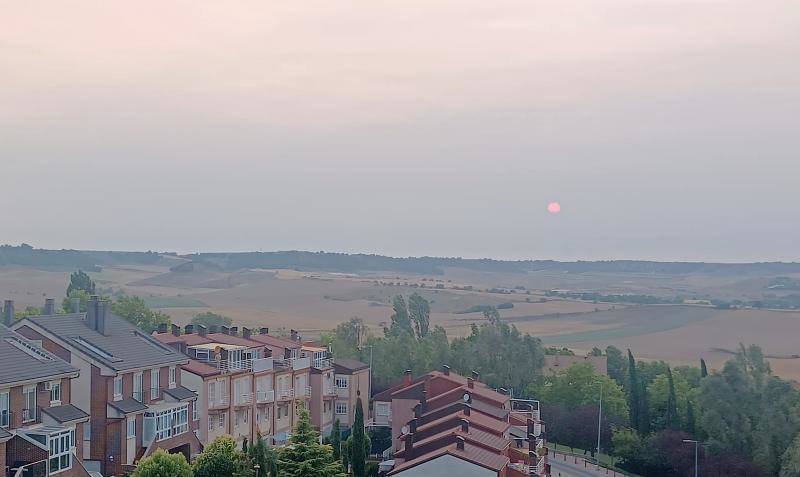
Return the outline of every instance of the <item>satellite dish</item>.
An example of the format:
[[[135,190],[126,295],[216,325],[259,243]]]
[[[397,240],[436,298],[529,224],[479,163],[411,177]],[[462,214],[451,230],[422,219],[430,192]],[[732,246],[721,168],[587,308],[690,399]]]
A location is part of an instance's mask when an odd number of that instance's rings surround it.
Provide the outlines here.
[[[463,400],[465,403],[469,403],[471,399],[471,397],[469,393],[465,393],[463,396]]]
[[[408,426],[403,426],[401,429],[401,433],[404,434],[408,434],[410,430]]]

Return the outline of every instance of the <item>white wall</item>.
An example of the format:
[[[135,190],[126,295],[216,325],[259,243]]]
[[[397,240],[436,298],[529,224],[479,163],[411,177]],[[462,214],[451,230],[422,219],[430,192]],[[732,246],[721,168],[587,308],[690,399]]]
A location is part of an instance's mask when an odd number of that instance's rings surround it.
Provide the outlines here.
[[[497,473],[487,469],[449,455],[442,456],[393,475],[400,477],[451,477],[455,476],[462,477],[496,477]]]

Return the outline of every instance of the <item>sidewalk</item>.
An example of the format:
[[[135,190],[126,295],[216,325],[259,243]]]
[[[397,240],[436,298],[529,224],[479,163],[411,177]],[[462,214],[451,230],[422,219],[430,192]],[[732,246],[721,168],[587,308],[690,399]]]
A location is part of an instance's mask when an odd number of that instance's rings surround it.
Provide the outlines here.
[[[551,477],[600,477],[604,476],[617,477],[625,477],[625,474],[601,467],[599,471],[596,468],[596,464],[586,461],[583,457],[579,457],[560,453],[551,452],[549,455],[549,462],[551,466]]]

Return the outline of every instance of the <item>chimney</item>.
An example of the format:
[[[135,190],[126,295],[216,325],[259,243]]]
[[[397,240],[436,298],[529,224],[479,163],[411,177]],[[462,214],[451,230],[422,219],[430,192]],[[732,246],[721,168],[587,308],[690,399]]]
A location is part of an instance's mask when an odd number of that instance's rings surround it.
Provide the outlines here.
[[[194,325],[192,324],[186,324],[184,328],[184,333],[187,334],[193,334],[194,332]]]
[[[422,395],[420,403],[420,409],[421,413],[424,413],[425,411],[427,400],[427,390],[423,389],[422,391]]]
[[[418,418],[415,417],[409,422],[410,432],[411,433],[413,434],[416,433],[418,425]]]
[[[208,332],[212,334],[219,333],[219,325],[210,325],[208,329]]]
[[[530,473],[530,477],[534,477],[537,475],[535,470],[538,463],[539,458],[536,452],[534,451],[529,451]]]
[[[97,314],[98,308],[97,304],[99,297],[96,295],[92,295],[89,299],[87,306],[86,321],[86,325],[92,330],[96,330],[97,326]],[[165,328],[164,332],[167,330]]]
[[[409,386],[413,383],[412,371],[409,369],[404,372],[403,381],[403,386]]]
[[[421,410],[422,406],[420,402],[413,407],[414,415],[414,417],[417,418],[421,417]]]
[[[160,334],[168,333],[167,332],[168,325],[165,323],[160,323],[158,326],[157,332]]]
[[[80,311],[81,303],[80,298],[74,296],[71,300],[71,312],[76,314],[81,312]]]
[[[450,374],[450,367],[447,365],[443,365],[443,372],[445,376],[449,376]]]
[[[54,315],[55,313],[55,300],[52,298],[46,298],[45,300],[45,304],[43,310],[43,314],[46,315]]]
[[[456,446],[458,450],[464,451],[465,447],[465,439],[461,436],[456,436]]]
[[[461,431],[465,433],[469,433],[469,426],[470,424],[469,420],[462,418],[461,421]]]
[[[474,379],[470,377],[468,377],[467,380],[467,385],[469,389],[473,389],[474,387]]]
[[[208,332],[206,326],[202,325],[197,325],[197,332],[199,336],[206,337]]]
[[[413,458],[413,450],[414,434],[410,433],[405,436],[404,443],[404,447],[405,451],[404,460],[407,461]]]
[[[4,303],[3,317],[4,315],[3,323],[7,326],[11,326],[15,320],[14,301],[12,300],[5,300]]]
[[[464,406],[463,412],[465,416],[470,416],[471,414],[471,407],[465,403]]]
[[[223,325],[220,327],[221,333],[228,335],[230,334],[230,327]]]
[[[290,336],[292,341],[298,341],[299,337],[298,332],[297,330],[291,329],[290,332]]]
[[[181,330],[179,326],[175,324],[171,324],[170,329],[171,327],[171,334],[174,336],[180,336],[181,332]]]
[[[237,336],[238,334],[238,326],[231,326],[229,329],[229,334],[232,336]]]
[[[471,376],[474,381],[480,381],[480,373],[474,370],[471,372]]]
[[[242,327],[242,337],[246,339],[250,339],[252,334],[250,328],[244,327]]]
[[[527,433],[529,436],[534,434],[534,429],[535,425],[533,419],[529,418],[527,420]]]
[[[269,328],[267,327],[261,327],[259,330],[259,334],[264,335],[268,335],[269,333]]]
[[[107,320],[110,306],[110,302],[106,300],[100,300],[96,302],[97,309],[96,318],[96,331],[104,335],[108,335],[107,331]]]
[[[528,433],[528,437],[529,451],[532,452],[536,452],[536,438],[532,433]]]

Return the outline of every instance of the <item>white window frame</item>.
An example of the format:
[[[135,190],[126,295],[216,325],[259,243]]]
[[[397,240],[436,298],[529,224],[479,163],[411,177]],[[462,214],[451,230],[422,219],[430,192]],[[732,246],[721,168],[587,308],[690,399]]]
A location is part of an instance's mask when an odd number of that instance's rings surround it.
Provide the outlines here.
[[[49,461],[48,460],[49,475],[54,475],[72,468],[73,461],[71,448],[75,445],[75,432],[73,428],[48,435],[48,447],[49,451],[48,455]]]
[[[61,381],[57,380],[49,383],[50,389],[50,402],[51,406],[57,406],[61,405],[62,398],[62,394]]]
[[[225,413],[220,413],[218,417],[218,426],[220,429],[224,429],[226,424],[225,421],[226,421],[225,417]]]
[[[118,401],[122,399],[124,389],[123,380],[122,376],[115,376],[113,380],[113,397],[114,401]]]
[[[192,409],[192,420],[195,421],[199,421],[200,417],[199,418],[199,413],[198,402],[193,400],[190,404],[190,405]]]
[[[188,416],[188,404],[156,412],[149,412],[145,413],[145,420],[150,420],[153,424],[154,433],[156,443],[177,436],[184,434],[189,431]]]
[[[136,437],[136,419],[135,417],[131,417],[127,419],[127,423],[126,430],[127,439],[135,439]]]
[[[150,397],[151,400],[158,399],[159,395],[160,385],[160,367],[155,369],[151,370]]]
[[[170,368],[169,366],[169,387],[170,389],[174,389],[177,385],[176,374],[176,368],[175,366],[171,366]]]
[[[140,402],[144,402],[143,383],[143,372],[138,372],[133,374],[133,395],[132,393],[134,399]]]
[[[10,405],[10,394],[9,390],[0,391],[0,428],[10,427],[11,420]]]
[[[211,432],[215,429],[215,417],[213,416],[208,416],[208,431]]]
[[[217,394],[216,389],[217,381],[208,381],[208,390],[207,394],[209,407],[214,407],[217,400]]]
[[[349,387],[349,376],[343,375],[337,375],[335,379],[335,384],[336,388],[341,389],[348,389]]]
[[[389,417],[391,414],[391,407],[389,403],[383,402],[377,402],[376,405],[376,415],[382,417]]]
[[[26,417],[23,411],[23,422],[32,422],[36,420],[37,406],[37,389],[35,385],[31,386],[27,386],[23,387],[23,402],[26,407],[22,411],[27,410],[28,414]],[[32,403],[29,397],[32,395]]]
[[[349,403],[345,401],[336,401],[335,408],[335,414],[338,415],[348,415],[349,405]]]

